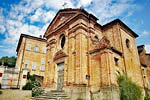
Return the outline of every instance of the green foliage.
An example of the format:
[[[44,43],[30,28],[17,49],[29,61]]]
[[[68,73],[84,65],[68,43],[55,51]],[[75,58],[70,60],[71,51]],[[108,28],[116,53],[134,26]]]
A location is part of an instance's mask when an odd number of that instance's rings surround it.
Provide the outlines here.
[[[29,71],[27,74],[27,79],[29,80],[28,84],[27,82],[25,86],[23,86],[23,90],[32,90],[32,96],[35,97],[33,96],[37,96],[41,94],[42,94],[43,89],[41,88],[41,84],[40,83],[36,81],[36,75],[30,75]]]
[[[144,100],[150,100],[150,96],[146,96],[145,95]]]
[[[43,91],[43,89],[42,88],[37,86],[38,87],[34,87],[32,90],[32,94],[33,98],[35,96],[41,95]]]
[[[30,75],[30,79],[31,81],[35,81],[36,79],[36,75],[32,74],[34,75]]]
[[[118,82],[120,91],[120,99],[123,100],[141,100],[142,96],[142,92],[139,86],[134,83],[128,78],[127,79],[127,75],[125,74],[121,75],[121,73],[118,78]]]
[[[40,87],[41,86],[39,82],[35,81],[30,81],[32,82],[27,82],[25,85],[25,87],[24,85],[22,89],[25,90],[31,90],[36,87]]]
[[[36,81],[32,81],[31,83],[32,83],[33,88],[36,87],[41,87],[41,84],[40,83]]]
[[[24,85],[22,89],[25,90],[32,90],[33,86],[31,82],[27,82],[25,86]]]
[[[28,71],[27,75],[27,79],[31,81],[35,81],[36,79],[36,75],[35,74],[31,75],[30,74]]]
[[[12,56],[13,57],[3,56],[5,57],[1,57],[0,60],[0,64],[1,66],[3,62],[4,66],[13,67],[15,67],[16,61],[16,57]]]
[[[75,100],[85,100],[83,98],[79,97]]]

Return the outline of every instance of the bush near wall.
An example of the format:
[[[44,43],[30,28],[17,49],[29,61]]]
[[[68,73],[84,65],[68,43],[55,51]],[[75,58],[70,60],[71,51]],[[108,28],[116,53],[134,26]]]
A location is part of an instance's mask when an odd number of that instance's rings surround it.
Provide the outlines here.
[[[120,92],[120,100],[141,100],[142,96],[142,92],[141,88],[129,79],[125,73],[123,75],[119,74],[118,81],[117,81],[119,86]]]
[[[27,76],[27,79],[30,81],[26,83],[25,86],[24,85],[22,89],[25,90],[32,90],[32,96],[35,97],[33,96],[37,96],[41,94],[42,94],[43,90],[41,87],[41,84],[39,82],[35,81],[35,75],[30,75],[28,72]]]
[[[144,100],[150,100],[150,96],[145,96]]]

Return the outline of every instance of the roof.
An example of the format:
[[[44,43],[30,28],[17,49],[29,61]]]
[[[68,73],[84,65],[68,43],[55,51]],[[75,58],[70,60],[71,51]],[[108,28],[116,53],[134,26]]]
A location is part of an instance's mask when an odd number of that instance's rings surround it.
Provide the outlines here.
[[[82,8],[74,8],[76,9],[70,8],[66,8],[64,9],[60,9],[57,13],[53,19],[50,23],[48,27],[45,32],[44,36],[45,38],[45,35],[49,28],[52,24],[56,18],[59,14],[61,12],[66,12],[77,11],[82,12],[87,16],[85,17],[90,17],[94,19],[96,21],[99,19],[93,15],[94,14],[89,13],[85,10]]]
[[[115,24],[118,23],[125,28],[130,32],[131,32],[131,33],[135,38],[139,36],[133,31],[125,24],[119,19],[116,19],[102,26],[102,30],[103,29],[107,27]]]
[[[98,18],[94,16],[95,15],[89,13],[85,10],[82,8],[75,9],[69,8],[65,9],[60,9],[57,13],[56,15],[51,22],[48,27],[44,35],[44,37],[46,33],[53,22],[56,18],[60,12],[67,12],[71,11],[69,12],[73,11],[77,11],[82,12],[88,19],[89,17],[94,19],[96,22],[98,19]],[[94,24],[98,26],[99,26],[103,29],[104,29],[109,26],[111,26],[117,23],[119,23],[119,25],[123,27],[129,31],[130,33],[131,31],[131,33],[135,38],[139,36],[133,31],[119,19],[116,19],[102,26],[98,23]]]
[[[141,45],[137,46],[137,48],[143,48],[144,46],[145,45]]]
[[[26,38],[33,39],[39,41],[46,42],[46,39],[45,39],[38,37],[33,36],[25,34],[21,34],[19,40],[17,47],[16,52],[18,52],[23,38],[25,37]]]

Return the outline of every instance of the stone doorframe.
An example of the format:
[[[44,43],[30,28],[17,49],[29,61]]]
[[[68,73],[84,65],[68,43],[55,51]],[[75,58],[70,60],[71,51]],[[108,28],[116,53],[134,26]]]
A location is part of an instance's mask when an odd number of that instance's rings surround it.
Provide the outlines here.
[[[56,84],[57,90],[61,90],[60,91],[63,89],[64,83],[64,72],[65,62],[65,58],[69,56],[65,54],[67,53],[62,52],[64,51],[63,50],[59,50],[59,51],[55,53],[53,61],[56,63],[56,69],[57,67],[56,74]],[[62,81],[62,85],[61,83]]]

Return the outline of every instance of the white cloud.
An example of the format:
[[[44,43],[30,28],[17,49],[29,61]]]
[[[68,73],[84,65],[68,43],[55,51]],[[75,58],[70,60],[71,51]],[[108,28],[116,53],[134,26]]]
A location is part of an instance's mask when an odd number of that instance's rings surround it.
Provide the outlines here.
[[[16,49],[16,47],[12,47],[8,48],[2,49],[2,51],[8,54],[14,54],[14,52]]]
[[[0,34],[3,34],[5,31],[6,30],[4,26],[0,26]]]
[[[45,23],[49,21],[55,16],[55,12],[53,11],[46,11],[40,8],[38,8],[33,16],[30,17],[30,19],[31,23],[36,22],[45,22]]]
[[[146,35],[150,34],[150,30],[149,32],[145,30],[141,33],[144,35]]]
[[[69,8],[74,8],[73,1],[69,0],[53,0],[55,1],[51,0],[44,0],[45,2],[45,6],[48,8],[58,9],[62,9],[63,8],[63,4],[66,3],[68,4],[64,7]]]
[[[102,24],[104,24],[115,17],[117,17],[126,12],[129,12],[129,10],[134,10],[136,6],[137,5],[132,4],[133,0],[115,0],[117,1],[111,0],[94,0],[92,4],[94,6],[89,9],[91,10],[96,14],[99,19],[99,22]],[[131,15],[131,13],[128,13],[128,15]]]
[[[4,50],[4,51],[12,53],[13,50],[14,54],[15,52],[16,46],[19,39],[21,33],[27,34],[35,36],[43,35],[45,31],[50,23],[50,19],[51,21],[53,19],[55,15],[57,10],[62,9],[63,7],[62,5],[66,2],[67,4],[65,7],[66,8],[84,7],[88,9],[86,10],[90,12],[91,12],[95,15],[100,19],[100,24],[103,24],[114,17],[119,16],[123,13],[135,7],[137,5],[131,4],[133,3],[131,2],[135,0],[116,0],[117,1],[111,0],[65,0],[21,0],[19,4],[11,5],[11,9],[8,13],[8,16],[4,16],[3,12],[5,8],[0,8],[0,33],[5,33],[5,40],[3,40],[3,44],[13,45],[11,46],[13,46],[12,51],[11,51]],[[42,25],[36,26],[38,25],[34,25],[34,22],[37,22],[44,23],[43,27]],[[128,16],[132,15],[132,12],[130,12],[129,11]],[[90,5],[90,8],[87,8],[87,5],[89,7]],[[5,12],[7,12],[6,9]]]
[[[77,6],[78,8],[82,6],[86,7],[87,6],[91,4],[92,0],[79,0],[79,2]]]
[[[33,22],[40,21],[40,18],[41,16],[44,12],[45,11],[40,8],[38,8],[33,16],[30,17],[30,21]]]
[[[5,46],[1,45],[0,44],[0,48],[3,48]]]
[[[150,43],[149,45],[145,45],[146,53],[150,53]]]

